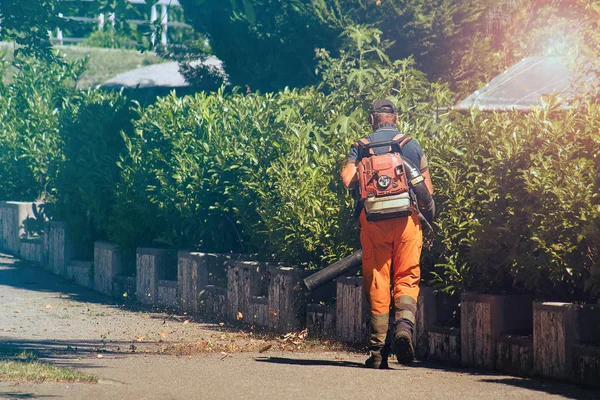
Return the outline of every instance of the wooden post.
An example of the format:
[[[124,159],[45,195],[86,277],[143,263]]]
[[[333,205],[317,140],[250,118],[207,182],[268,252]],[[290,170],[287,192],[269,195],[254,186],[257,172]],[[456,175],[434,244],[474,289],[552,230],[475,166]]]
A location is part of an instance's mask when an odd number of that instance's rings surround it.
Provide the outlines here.
[[[437,318],[436,296],[433,288],[429,287],[421,287],[419,292],[414,334],[414,343],[416,356],[420,358],[428,356],[429,346],[428,342],[429,338],[428,331],[435,325]]]
[[[337,279],[336,314],[336,336],[341,340],[348,343],[367,343],[368,329],[369,312],[363,288],[363,277],[342,277]]]
[[[178,251],[178,286],[179,306],[183,312],[197,313],[199,309],[199,295],[205,288],[208,284],[208,274],[207,263],[210,263],[218,255],[202,253],[193,253],[185,251]]]
[[[292,267],[286,267],[278,266],[269,268],[268,303],[268,310],[270,315],[269,322],[269,326],[274,329],[281,332],[287,332],[301,328],[304,323],[305,317],[301,314],[303,306],[303,296],[298,289],[302,279],[302,271]]]
[[[138,302],[145,304],[158,304],[158,282],[165,277],[166,271],[166,264],[167,250],[163,249],[147,248],[138,248],[136,253],[136,297]]]
[[[97,241],[94,247],[94,289],[99,292],[110,296],[113,295],[113,279],[121,273],[121,264],[120,251],[116,245],[112,243]]]
[[[48,270],[59,276],[66,277],[66,270],[68,262],[71,260],[73,252],[73,247],[71,242],[68,237],[66,226],[63,222],[54,221],[46,222],[46,232],[48,236],[48,256],[47,260],[48,264]]]
[[[534,356],[534,369],[536,373],[544,377],[567,378],[572,375],[572,348],[578,341],[578,321],[577,314],[579,310],[576,305],[568,303],[534,303],[533,310],[533,334]]]
[[[227,317],[232,321],[238,321],[243,320],[245,315],[249,314],[249,301],[251,296],[257,296],[261,295],[260,291],[261,283],[261,274],[265,274],[266,264],[262,263],[246,261],[239,261],[232,264],[228,271],[228,281],[227,290],[228,308]]]

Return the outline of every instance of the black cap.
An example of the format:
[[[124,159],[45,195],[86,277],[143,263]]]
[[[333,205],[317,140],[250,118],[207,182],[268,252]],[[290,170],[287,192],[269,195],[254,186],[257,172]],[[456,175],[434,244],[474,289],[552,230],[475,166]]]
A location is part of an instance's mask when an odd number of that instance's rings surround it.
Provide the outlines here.
[[[370,110],[370,113],[386,113],[395,114],[397,111],[395,106],[393,102],[389,100],[385,99],[377,99],[373,104]]]

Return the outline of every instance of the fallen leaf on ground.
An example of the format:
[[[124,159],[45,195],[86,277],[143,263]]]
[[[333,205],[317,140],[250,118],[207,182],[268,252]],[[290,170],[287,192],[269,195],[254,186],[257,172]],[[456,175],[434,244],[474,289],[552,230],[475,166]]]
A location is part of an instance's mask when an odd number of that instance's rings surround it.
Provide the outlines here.
[[[158,332],[162,337],[166,337],[166,334],[168,334],[164,331],[160,331]]]
[[[48,304],[44,307],[47,309],[51,309],[54,307],[52,305]]]
[[[183,324],[185,325],[189,325],[190,321],[189,320],[185,320]]]
[[[99,358],[103,358],[105,357],[101,354],[99,354],[98,353],[97,358],[101,359]]]
[[[14,313],[20,313],[20,310],[14,310]]]
[[[265,352],[271,348],[272,346],[272,344],[267,344],[263,346],[259,349],[259,353],[261,353]]]

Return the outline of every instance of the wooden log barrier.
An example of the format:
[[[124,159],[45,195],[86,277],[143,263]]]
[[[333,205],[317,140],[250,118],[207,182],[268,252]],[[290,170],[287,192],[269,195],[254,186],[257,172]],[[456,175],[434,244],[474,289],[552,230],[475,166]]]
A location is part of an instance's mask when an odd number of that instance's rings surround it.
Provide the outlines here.
[[[203,291],[199,293],[200,303],[199,305],[201,314],[210,319],[222,321],[227,317],[228,308],[227,305],[227,295],[228,291],[226,288],[212,285],[207,285]]]
[[[145,248],[138,248],[136,252],[136,297],[137,301],[143,304],[158,304],[158,282],[166,277],[166,267],[167,249]]]
[[[29,218],[33,218],[33,204],[37,205],[42,203],[4,201],[0,203],[0,249],[16,256],[20,255],[20,239],[25,236],[25,221]]]
[[[509,296],[485,295],[473,293],[462,293],[461,298],[461,358],[463,365],[481,367],[492,369],[496,366],[497,336],[503,333],[513,333],[532,332],[532,306],[533,298],[529,296]]]
[[[253,261],[236,261],[228,270],[227,301],[227,318],[232,321],[243,321],[245,316],[250,312],[249,304],[251,296],[261,296],[261,275],[266,274],[267,264]]]
[[[566,379],[572,375],[572,366],[573,362],[572,353],[573,345],[578,342],[578,306],[568,303],[546,302],[548,303],[534,303],[533,316],[534,371],[539,375],[547,377]]]
[[[94,290],[107,295],[112,296],[113,294],[113,279],[121,273],[121,262],[120,251],[117,245],[108,242],[96,241],[94,247]]]
[[[303,278],[303,272],[297,268],[280,266],[274,266],[269,268],[268,284],[268,309],[269,315],[268,322],[268,326],[279,332],[287,332],[300,329],[304,326],[305,319],[305,315],[302,313],[304,309],[304,296],[299,289]]]
[[[94,280],[93,261],[87,261],[71,260],[67,265],[66,271],[66,275],[67,279],[73,280],[76,284],[87,288],[94,289]]]
[[[452,327],[433,326],[428,332],[429,342],[429,349],[428,356],[429,360],[442,362],[455,365],[461,365],[461,341],[460,328]]]
[[[507,373],[525,377],[533,376],[533,341],[532,336],[504,334],[498,336],[497,341],[497,350],[496,369]]]
[[[178,282],[173,280],[159,280],[158,284],[157,303],[161,306],[165,306],[173,309],[177,308],[179,304],[178,299]]]
[[[336,312],[336,334],[337,338],[347,343],[360,343],[362,344],[367,342],[369,321],[369,312],[366,299],[363,288],[362,277],[342,277],[337,279]]]
[[[306,320],[306,327],[310,336],[316,338],[325,338],[323,337],[333,338],[336,331],[335,319],[336,315],[336,307],[333,305],[324,305],[311,303],[307,305]]]
[[[57,275],[65,277],[67,276],[67,264],[72,259],[73,253],[73,246],[71,240],[69,239],[66,227],[63,222],[55,221],[50,221],[45,223],[45,233],[47,236],[47,269]]]
[[[113,278],[113,296],[120,301],[126,303],[130,303],[136,301],[136,287],[137,281],[135,276],[130,276],[118,275]]]
[[[44,241],[43,237],[36,237],[34,238],[24,238],[20,239],[20,258],[26,261],[28,261],[36,265],[43,265],[44,256]]]

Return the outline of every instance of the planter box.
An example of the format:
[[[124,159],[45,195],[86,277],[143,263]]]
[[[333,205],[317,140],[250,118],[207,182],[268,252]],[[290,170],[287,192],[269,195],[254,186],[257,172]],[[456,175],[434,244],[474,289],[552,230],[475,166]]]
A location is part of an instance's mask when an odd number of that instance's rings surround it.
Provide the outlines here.
[[[569,378],[572,374],[572,348],[578,341],[578,320],[577,315],[580,307],[569,303],[534,303],[533,328],[534,358],[534,369],[536,373],[544,377],[561,378]]]
[[[119,275],[113,278],[113,289],[112,296],[121,301],[126,302],[134,302],[136,299],[136,277]]]
[[[78,285],[88,288],[93,289],[94,287],[94,280],[93,261],[81,261],[73,260],[68,263],[66,271],[67,278],[74,281]]]
[[[433,288],[427,287],[421,287],[419,293],[417,304],[417,309],[414,334],[414,342],[416,357],[421,358],[427,357],[429,350],[429,330],[434,327],[437,320],[437,316],[436,297]]]
[[[363,344],[367,342],[368,332],[369,310],[363,288],[363,281],[362,277],[342,277],[337,279],[336,314],[336,337],[346,343],[359,343]]]
[[[303,277],[303,271],[292,267],[277,266],[279,267],[269,267],[268,294],[268,326],[280,332],[288,332],[294,330],[301,329],[304,325],[305,317],[303,313],[305,304],[302,292],[298,289]]]
[[[112,296],[113,294],[113,279],[121,273],[121,264],[120,251],[116,245],[112,243],[97,241],[94,247],[94,290],[107,295]]]
[[[26,235],[24,222],[28,218],[33,218],[33,204],[39,205],[43,203],[19,202],[4,201],[6,202],[0,202],[0,249],[16,256],[20,255],[20,239]]]
[[[47,237],[46,259],[47,265],[47,269],[57,275],[65,277],[67,276],[67,265],[73,256],[73,248],[72,243],[68,237],[66,226],[63,222],[51,221],[46,222],[45,234]]]
[[[500,335],[497,339],[497,350],[496,369],[500,370],[507,373],[525,377],[533,376],[533,340],[532,336],[511,335]]]
[[[336,313],[336,307],[316,304],[307,304],[306,321],[306,325],[308,333],[311,337],[318,338],[328,337],[330,338],[334,337],[336,329],[335,321]]]
[[[212,285],[208,285],[200,294],[200,303],[199,305],[201,314],[206,317],[217,320],[224,320],[227,316],[228,307],[227,306],[227,289],[225,288]]]
[[[44,239],[41,237],[37,237],[35,238],[24,238],[20,239],[20,258],[26,261],[32,262],[37,265],[42,265],[44,257],[43,258],[44,250]]]
[[[428,334],[429,340],[429,352],[428,356],[429,360],[442,362],[454,365],[461,365],[461,339],[460,328],[450,327],[443,327],[435,326],[430,329]]]
[[[157,300],[159,305],[169,307],[175,309],[178,307],[178,296],[177,292],[178,286],[178,282],[170,280],[158,280],[158,298]]]
[[[167,250],[163,249],[145,248],[138,248],[136,254],[136,298],[138,302],[151,305],[158,304],[158,282],[166,277],[166,266]]]
[[[532,326],[532,304],[533,300],[532,296],[487,295],[468,293],[462,293],[461,298],[461,358],[463,365],[489,368],[494,369],[496,361],[497,340],[498,334],[531,332]]]

